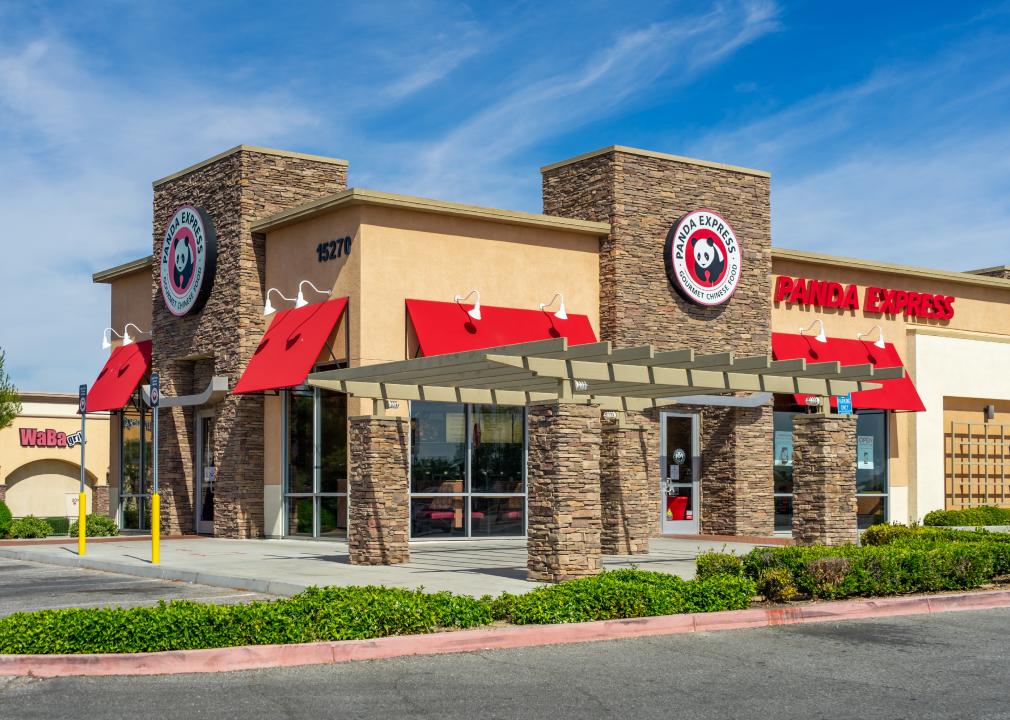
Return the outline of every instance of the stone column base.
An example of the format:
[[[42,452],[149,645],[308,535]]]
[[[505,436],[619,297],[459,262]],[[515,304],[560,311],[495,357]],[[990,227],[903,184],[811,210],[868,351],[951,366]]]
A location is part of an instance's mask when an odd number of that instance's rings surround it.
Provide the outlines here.
[[[109,510],[109,489],[108,485],[100,485],[92,488],[92,505],[91,512],[97,514],[108,517],[110,515]]]
[[[650,536],[658,516],[658,507],[653,489],[654,475],[658,477],[659,449],[657,424],[638,413],[628,413],[622,423],[605,422],[602,427],[602,442],[600,451],[601,547],[603,555],[631,555],[648,553]],[[656,472],[650,472],[654,463]]]
[[[349,510],[348,533],[349,557],[351,564],[368,565],[386,565],[409,561],[408,526],[410,514],[408,490],[409,476],[409,423],[404,417],[350,417],[350,435],[349,439],[351,468],[349,488]]]
[[[0,484],[0,502],[5,502],[6,492],[6,484]]]
[[[602,570],[600,510],[600,414],[598,406],[551,402],[530,406],[528,413],[529,446],[528,451],[528,576],[531,580],[555,582],[596,574]]]
[[[801,545],[819,544],[832,545],[855,543],[858,537],[855,473],[856,453],[856,420],[854,416],[835,416],[812,414],[793,416],[793,511],[792,530],[794,543]]]

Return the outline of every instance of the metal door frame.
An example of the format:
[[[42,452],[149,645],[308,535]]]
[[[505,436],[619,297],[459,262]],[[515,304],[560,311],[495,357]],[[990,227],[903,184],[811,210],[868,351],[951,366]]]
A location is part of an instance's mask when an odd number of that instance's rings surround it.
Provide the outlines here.
[[[700,473],[701,469],[700,446],[700,417],[698,413],[661,411],[660,416],[660,503],[659,514],[662,533],[681,534],[697,534],[700,529]],[[667,442],[666,422],[668,418],[682,418],[691,420],[691,464],[693,479],[691,483],[693,502],[693,520],[666,521]],[[679,483],[685,486],[689,483]]]
[[[194,522],[194,529],[197,534],[208,535],[214,535],[212,520],[210,532],[201,532],[203,497],[203,466],[204,446],[203,421],[208,418],[214,419],[215,413],[213,409],[204,409],[194,412],[196,447],[196,454],[194,466],[195,483]]]

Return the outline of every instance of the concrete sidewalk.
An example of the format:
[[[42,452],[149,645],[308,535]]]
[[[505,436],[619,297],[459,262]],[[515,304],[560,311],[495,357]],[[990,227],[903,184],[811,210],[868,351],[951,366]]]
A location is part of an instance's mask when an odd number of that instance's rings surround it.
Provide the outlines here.
[[[359,566],[349,564],[346,542],[285,540],[233,540],[195,537],[162,541],[161,566],[150,565],[150,543],[134,541],[90,543],[85,557],[77,557],[76,543],[56,544],[30,544],[0,547],[0,557],[113,572],[277,595],[292,595],[312,585],[381,585],[478,595],[527,592],[538,584],[526,580],[526,540],[470,541],[412,543],[410,562],[394,566]],[[755,545],[695,539],[653,538],[650,554],[631,557],[604,557],[605,568],[637,567],[692,578],[696,556],[707,550],[732,551],[742,555]]]

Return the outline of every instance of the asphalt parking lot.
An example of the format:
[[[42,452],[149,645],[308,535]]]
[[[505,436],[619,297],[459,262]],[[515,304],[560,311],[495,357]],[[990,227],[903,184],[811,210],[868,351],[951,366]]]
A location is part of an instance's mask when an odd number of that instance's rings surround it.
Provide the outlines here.
[[[255,593],[169,581],[135,577],[100,571],[48,565],[0,558],[0,617],[16,612],[58,608],[116,606],[130,607],[155,604],[160,600],[184,599],[217,603],[242,602],[270,597]]]

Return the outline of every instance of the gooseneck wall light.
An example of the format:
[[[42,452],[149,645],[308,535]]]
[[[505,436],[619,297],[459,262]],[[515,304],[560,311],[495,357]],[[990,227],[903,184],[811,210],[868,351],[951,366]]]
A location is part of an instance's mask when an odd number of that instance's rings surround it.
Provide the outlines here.
[[[462,301],[466,300],[472,296],[476,296],[476,301],[474,305],[467,313],[473,320],[481,320],[480,298],[480,294],[479,290],[475,289],[464,296],[456,295],[454,298],[454,302],[461,305]]]
[[[112,346],[111,341],[111,335],[115,335],[123,339],[123,335],[115,331],[113,328],[109,327],[104,330],[103,332],[102,349],[107,350],[111,349]]]
[[[885,347],[884,335],[881,326],[875,325],[869,330],[865,332],[857,334],[857,340],[862,340],[863,338],[872,334],[874,330],[878,330],[878,338],[873,344],[876,348],[884,349]]]
[[[568,318],[563,295],[559,292],[554,295],[548,303],[539,303],[539,310],[546,312],[546,309],[552,305],[555,300],[560,300],[559,307],[557,311],[553,313],[556,318],[562,320],[567,320]]]
[[[128,323],[124,328],[123,343],[124,345],[128,345],[136,341],[134,338],[130,336],[129,331],[129,327],[134,327],[138,334],[149,334],[149,331],[144,331],[136,325],[132,323]]]
[[[305,298],[302,289],[304,285],[309,285],[316,293],[330,295],[330,291],[321,290],[308,280],[304,280],[299,283],[297,297],[295,303],[295,308],[300,308],[309,304]]]
[[[822,320],[818,318],[813,321],[810,325],[805,328],[799,328],[799,334],[803,335],[813,329],[815,325],[819,326],[819,331],[814,339],[818,342],[823,343],[827,343],[827,338],[825,332],[824,324]]]
[[[277,294],[281,299],[291,302],[296,302],[296,298],[290,298],[285,296],[276,288],[269,288],[266,293],[266,298],[263,313],[265,317],[277,311],[270,302],[270,293],[273,292]]]

